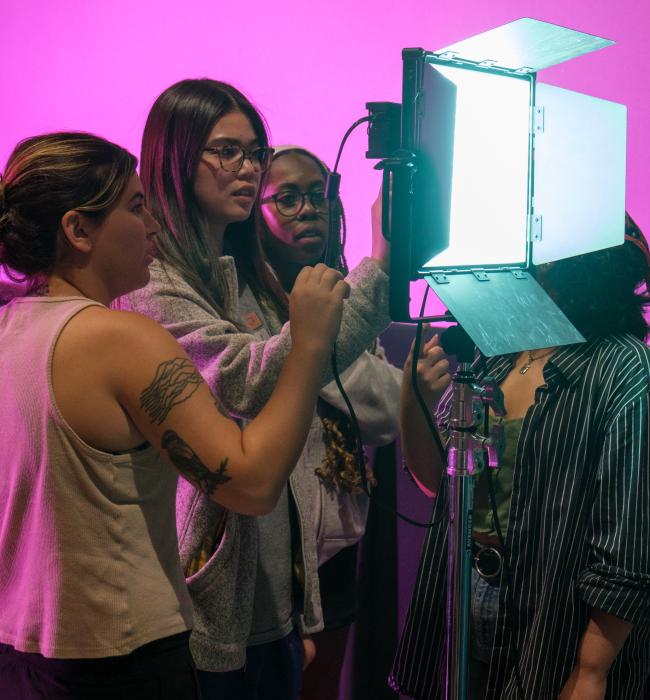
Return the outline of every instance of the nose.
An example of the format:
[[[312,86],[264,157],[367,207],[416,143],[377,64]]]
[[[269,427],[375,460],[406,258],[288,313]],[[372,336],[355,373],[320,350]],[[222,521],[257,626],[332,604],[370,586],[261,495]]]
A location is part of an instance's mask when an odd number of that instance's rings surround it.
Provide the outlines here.
[[[251,156],[245,155],[244,159],[240,168],[237,174],[238,176],[244,179],[250,180],[259,178],[260,174],[260,170],[255,168],[253,161]]]
[[[305,196],[303,201],[303,205],[297,213],[296,217],[300,219],[307,218],[312,218],[317,216],[317,211],[312,202],[310,197]]]
[[[147,208],[144,209],[145,215],[145,225],[147,232],[147,237],[149,238],[159,234],[161,231],[161,227],[158,221],[151,213]]]

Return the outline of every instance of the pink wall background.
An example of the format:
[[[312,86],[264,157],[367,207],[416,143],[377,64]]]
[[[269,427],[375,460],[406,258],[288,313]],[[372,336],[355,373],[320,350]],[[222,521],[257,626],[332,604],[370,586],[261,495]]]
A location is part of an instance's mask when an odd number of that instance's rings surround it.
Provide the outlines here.
[[[49,0],[15,0],[3,6],[0,39],[4,61],[0,77],[0,169],[17,140],[41,132],[62,129],[87,129],[123,144],[138,155],[142,129],[150,104],[163,89],[181,78],[209,76],[232,82],[251,97],[267,118],[274,143],[294,142],[312,148],[331,164],[344,131],[350,123],[363,114],[366,100],[400,100],[401,78],[401,49],[409,45],[434,49],[525,15],[617,40],[618,45],[542,72],[543,81],[629,105],[627,206],[641,225],[650,231],[650,200],[646,195],[650,157],[650,92],[647,88],[647,66],[650,62],[650,3],[633,0],[536,0],[426,0],[329,0],[319,3],[308,0],[275,0],[222,3],[218,0]],[[369,208],[379,184],[379,176],[365,159],[366,137],[362,128],[350,140],[342,161],[342,193],[349,218],[348,257],[353,264],[370,249]]]
[[[390,0],[242,0],[226,4],[221,0],[4,0],[0,25],[0,44],[3,60],[0,72],[0,171],[16,141],[40,132],[65,129],[85,129],[112,139],[138,154],[143,124],[152,102],[162,90],[181,78],[208,76],[232,82],[250,96],[268,119],[274,144],[297,143],[313,149],[332,165],[340,139],[348,126],[365,112],[364,103],[376,100],[401,100],[401,48],[415,46],[433,50],[525,15],[617,40],[618,45],[541,72],[542,81],[628,105],[627,207],[643,229],[650,233],[650,204],[647,169],[650,159],[650,95],[646,68],[650,63],[650,3],[646,0]],[[350,139],[342,161],[342,193],[349,219],[348,259],[353,264],[370,250],[369,207],[379,186],[379,176],[364,158],[366,138],[362,128]],[[400,529],[401,617],[414,575],[422,535]],[[423,496],[410,512],[426,518],[429,507]]]

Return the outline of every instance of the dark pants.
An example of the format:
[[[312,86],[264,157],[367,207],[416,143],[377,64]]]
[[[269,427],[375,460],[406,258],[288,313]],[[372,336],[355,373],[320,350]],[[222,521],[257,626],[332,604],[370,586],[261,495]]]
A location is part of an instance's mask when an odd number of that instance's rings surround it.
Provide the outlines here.
[[[195,668],[189,650],[189,632],[154,641],[137,649],[128,655],[96,659],[48,659],[39,654],[18,652],[8,645],[0,644],[0,699],[9,700],[196,700],[200,698]]]
[[[316,656],[313,662],[305,669],[302,696],[303,700],[335,700],[339,697],[340,677],[345,657],[349,628],[356,619],[358,606],[357,553],[359,547],[355,544],[341,550],[318,568],[319,583],[324,623],[324,630],[311,636],[316,647]]]
[[[295,631],[286,637],[280,640],[247,648],[245,667],[236,671],[215,673],[197,670],[200,685],[204,700],[297,700],[301,689],[302,681],[303,647],[300,635]]]
[[[491,585],[484,581],[478,574],[475,568],[472,568],[472,590],[470,620],[469,680],[469,700],[484,700],[486,693],[489,670],[489,664],[493,646],[498,612],[499,588]]]

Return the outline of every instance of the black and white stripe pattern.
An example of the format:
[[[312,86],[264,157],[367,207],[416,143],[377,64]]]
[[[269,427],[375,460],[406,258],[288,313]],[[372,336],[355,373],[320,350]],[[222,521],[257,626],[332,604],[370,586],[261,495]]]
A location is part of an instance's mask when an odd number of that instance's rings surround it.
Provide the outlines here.
[[[517,700],[512,662],[513,640],[517,645],[526,700],[555,700],[575,661],[578,645],[593,606],[634,623],[635,627],[611,669],[608,680],[607,699],[636,700],[642,697],[644,680],[650,671],[650,348],[632,336],[610,336],[559,349],[544,368],[545,387],[540,387],[523,423],[516,454],[512,498],[506,537],[506,549],[512,572],[515,616],[509,620],[505,610],[505,582],[501,587],[497,632],[491,660],[487,699]],[[444,693],[444,622],[447,527],[444,515],[445,499],[442,492],[434,505],[433,519],[443,516],[443,524],[428,533],[410,608],[390,679],[393,687],[414,698],[441,698]],[[489,373],[500,383],[513,367],[513,356],[489,359],[479,377]],[[447,423],[451,397],[448,391],[437,410],[441,427]]]

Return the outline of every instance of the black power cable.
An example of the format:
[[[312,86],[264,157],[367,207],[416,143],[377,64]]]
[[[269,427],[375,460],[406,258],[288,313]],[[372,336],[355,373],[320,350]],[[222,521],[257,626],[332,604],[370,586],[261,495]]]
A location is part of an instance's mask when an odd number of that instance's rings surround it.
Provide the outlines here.
[[[403,514],[375,498],[371,493],[367,482],[361,433],[355,412],[341,382],[338,370],[336,356],[336,346],[334,346],[331,360],[332,370],[335,381],[348,410],[355,440],[357,464],[364,493],[380,508],[417,527],[426,528],[431,528],[439,524],[445,518],[441,517],[429,523],[423,523],[415,520]],[[417,381],[417,360],[419,356],[422,338],[423,326],[423,318],[418,322],[413,350],[412,373],[413,390],[437,448],[443,470],[446,464],[446,454],[439,435],[425,401],[420,392]],[[368,115],[355,121],[347,130],[340,144],[333,170],[327,177],[325,195],[329,202],[330,214],[330,221],[332,221],[332,208],[339,195],[340,181],[341,177],[337,171],[345,144],[353,131],[363,123],[371,122],[373,118]],[[423,299],[420,317],[423,317],[428,291],[428,287]]]
[[[334,379],[348,410],[355,441],[357,465],[359,472],[361,481],[362,489],[369,499],[381,509],[414,526],[422,528],[431,528],[440,523],[443,517],[429,523],[424,523],[413,519],[401,513],[395,509],[379,500],[371,493],[368,485],[365,466],[363,447],[360,429],[356,415],[342,384],[338,370],[336,356],[336,345],[332,354],[331,362]]]

